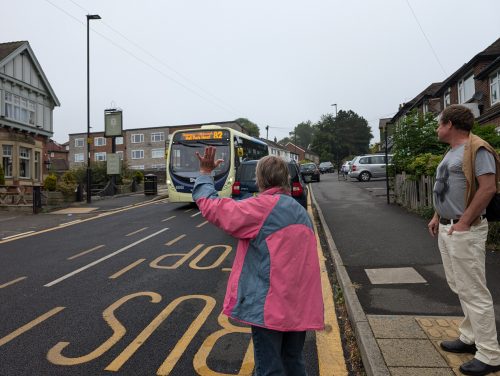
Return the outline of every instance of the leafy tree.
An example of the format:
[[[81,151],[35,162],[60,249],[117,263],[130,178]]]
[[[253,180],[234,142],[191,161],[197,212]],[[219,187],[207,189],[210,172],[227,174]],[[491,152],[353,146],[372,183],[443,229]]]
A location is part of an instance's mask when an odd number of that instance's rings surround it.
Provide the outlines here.
[[[472,129],[472,133],[473,133],[489,143],[489,144],[495,148],[500,148],[500,135],[496,131],[495,125],[488,125],[480,126],[476,123]]]
[[[351,110],[348,111],[340,110],[336,117],[331,114],[323,115],[318,123],[314,124],[313,129],[314,129],[312,145],[311,149],[320,155],[320,160],[327,160],[334,161],[338,164],[344,159],[349,156],[363,154],[369,152],[369,143],[373,136],[366,120]]]
[[[278,143],[282,145],[286,145],[287,143],[292,142],[293,144],[293,139],[289,138],[291,137],[286,137],[282,139],[278,142]]]
[[[437,125],[437,121],[432,113],[422,114],[414,110],[406,115],[399,124],[395,126],[393,134],[393,144],[392,153],[394,154],[393,161],[396,172],[405,171],[409,168],[414,159],[427,153],[438,155],[442,155],[447,148],[446,144],[442,143],[438,140],[436,131]]]
[[[310,120],[305,122],[300,122],[294,129],[294,131],[289,133],[293,143],[305,149],[309,149],[312,142],[313,136],[313,128]]]
[[[257,124],[256,124],[245,118],[239,118],[235,120],[235,121],[239,123],[243,128],[245,128],[249,135],[255,137],[259,137],[260,135],[260,130]]]

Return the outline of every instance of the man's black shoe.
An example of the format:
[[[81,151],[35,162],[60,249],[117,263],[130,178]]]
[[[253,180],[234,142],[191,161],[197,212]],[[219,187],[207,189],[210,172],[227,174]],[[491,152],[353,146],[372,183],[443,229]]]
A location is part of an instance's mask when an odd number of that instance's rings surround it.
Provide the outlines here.
[[[463,364],[459,367],[460,372],[465,375],[476,376],[480,376],[487,375],[496,371],[500,371],[500,365],[493,366],[486,364],[475,358],[471,359],[473,360],[467,362]]]
[[[459,339],[455,339],[457,340],[449,341],[443,341],[440,343],[440,347],[445,351],[455,353],[466,353],[475,354],[476,350],[477,350],[475,344],[470,345],[463,342]]]

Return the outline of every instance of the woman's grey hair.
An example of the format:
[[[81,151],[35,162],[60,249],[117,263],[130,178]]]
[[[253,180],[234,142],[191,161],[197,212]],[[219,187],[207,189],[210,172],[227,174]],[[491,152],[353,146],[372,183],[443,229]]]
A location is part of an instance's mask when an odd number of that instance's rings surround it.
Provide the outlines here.
[[[285,192],[290,192],[289,180],[290,182],[288,167],[286,162],[282,158],[274,156],[266,156],[259,160],[256,167],[256,182],[258,187],[261,192],[273,187],[277,187],[282,188]]]

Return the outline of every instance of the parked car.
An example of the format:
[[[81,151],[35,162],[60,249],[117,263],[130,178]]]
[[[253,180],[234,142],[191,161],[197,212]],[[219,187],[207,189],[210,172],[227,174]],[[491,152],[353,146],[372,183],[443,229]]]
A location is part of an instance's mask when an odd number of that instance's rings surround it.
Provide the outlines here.
[[[301,165],[300,166],[300,171],[305,182],[313,181],[314,180],[318,182],[320,181],[320,172],[316,164],[314,163],[305,163]]]
[[[256,167],[258,160],[249,160],[241,163],[236,173],[236,180],[233,184],[231,197],[238,200],[245,199],[257,195],[259,191],[256,182]],[[287,162],[291,183],[290,190],[291,196],[305,208],[307,207],[307,201],[308,191],[307,186],[303,180],[300,173],[300,169],[297,163],[293,161]]]
[[[386,168],[385,155],[381,154],[373,154],[371,155],[366,155],[358,156],[353,159],[351,167],[349,174],[349,177],[358,179],[359,181],[368,182],[372,178],[386,178]],[[392,159],[392,155],[388,155],[388,163],[390,166]]]
[[[325,162],[321,162],[319,165],[320,174],[321,173],[333,173],[334,171],[334,165],[329,161]]]

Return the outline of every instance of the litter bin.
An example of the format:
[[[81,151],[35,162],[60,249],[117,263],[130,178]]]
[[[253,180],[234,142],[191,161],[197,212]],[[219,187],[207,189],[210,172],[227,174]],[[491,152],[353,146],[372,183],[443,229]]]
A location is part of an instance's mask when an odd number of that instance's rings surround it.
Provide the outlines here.
[[[153,174],[148,174],[144,176],[144,194],[147,195],[157,195],[157,176]]]
[[[41,187],[39,186],[33,186],[33,213],[36,214],[40,212],[42,208],[42,202],[41,191]]]

